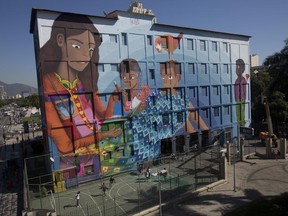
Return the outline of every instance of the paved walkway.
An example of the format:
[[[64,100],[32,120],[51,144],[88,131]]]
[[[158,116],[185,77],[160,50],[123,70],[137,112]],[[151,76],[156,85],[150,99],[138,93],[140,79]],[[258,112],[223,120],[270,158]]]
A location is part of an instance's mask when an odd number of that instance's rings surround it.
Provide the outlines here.
[[[235,179],[234,176],[234,166],[229,164],[227,173],[228,177],[227,181],[221,185],[206,189],[198,194],[186,192],[185,198],[179,199],[179,201],[168,206],[163,206],[162,214],[166,216],[178,215],[209,216],[220,216],[252,200],[262,197],[269,197],[279,195],[284,192],[288,191],[288,165],[286,160],[276,160],[253,159],[243,162],[237,162],[235,168]],[[153,216],[159,215],[159,209],[158,211],[147,213],[150,211],[142,212],[142,215]],[[234,179],[235,181],[235,188],[234,185]]]

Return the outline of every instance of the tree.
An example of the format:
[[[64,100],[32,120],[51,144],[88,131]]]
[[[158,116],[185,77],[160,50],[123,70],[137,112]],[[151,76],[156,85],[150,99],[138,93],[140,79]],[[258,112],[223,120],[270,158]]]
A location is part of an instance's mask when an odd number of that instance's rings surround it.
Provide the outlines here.
[[[262,103],[262,99],[261,96],[263,95],[267,95],[267,88],[270,84],[272,79],[268,72],[264,70],[257,73],[251,72],[251,102],[252,119],[253,122],[261,122],[263,118],[267,118],[266,117],[265,109]]]
[[[277,52],[272,55],[267,57],[264,62],[264,66],[267,68],[268,74],[261,73],[262,79],[258,80],[258,74],[257,79],[253,79],[253,84],[251,78],[252,93],[253,97],[251,102],[256,104],[260,101],[256,94],[263,92],[267,97],[269,103],[271,116],[273,123],[273,128],[278,129],[278,126],[284,122],[288,119],[288,101],[287,103],[288,95],[288,87],[287,89],[288,81],[288,39],[286,39],[284,48],[279,52]],[[252,113],[259,114],[258,108],[252,106],[254,109]],[[263,77],[268,76],[265,78]]]
[[[39,100],[39,96],[36,94],[32,94],[34,95],[26,96],[28,97],[18,99],[16,102],[20,107],[34,107],[39,108],[40,106]]]
[[[268,71],[270,75],[272,78],[272,82],[270,83],[269,90],[270,92],[279,91],[284,93],[286,98],[288,97],[288,90],[287,86],[288,82],[288,39],[286,39],[284,48],[279,52],[277,52],[274,54],[266,58],[264,62],[264,65],[268,67]]]
[[[276,92],[273,92],[270,98],[270,104],[269,102],[271,115],[272,117],[273,124],[276,130],[278,130],[280,125],[288,119],[288,103],[285,99],[285,97],[284,93],[278,91],[274,91]]]

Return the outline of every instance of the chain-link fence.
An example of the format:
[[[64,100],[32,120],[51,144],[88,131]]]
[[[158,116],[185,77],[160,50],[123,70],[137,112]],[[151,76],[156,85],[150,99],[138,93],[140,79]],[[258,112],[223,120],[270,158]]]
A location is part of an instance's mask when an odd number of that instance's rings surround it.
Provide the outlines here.
[[[133,171],[117,176],[118,181],[113,186],[105,196],[98,188],[100,184],[109,179],[100,179],[87,185],[80,185],[79,187],[70,189],[59,193],[53,193],[53,180],[50,174],[43,174],[39,176],[35,176],[31,175],[31,171],[27,171],[27,188],[29,207],[31,209],[46,209],[55,210],[58,215],[97,215],[105,216],[112,215],[132,215],[154,206],[160,206],[161,203],[165,203],[188,191],[192,191],[208,185],[219,180],[221,176],[220,150],[219,146],[212,146],[202,149],[196,149],[192,152],[170,156],[161,157],[144,164],[144,170],[149,167],[152,171],[150,179],[146,179],[144,173],[136,173],[139,171]],[[81,200],[80,202],[81,208],[77,208],[74,195],[76,190],[80,190],[81,187]],[[168,176],[161,175],[161,171],[165,168],[168,172]],[[28,165],[34,159],[30,158],[30,162],[25,161]],[[47,160],[48,155],[42,156]]]
[[[249,160],[249,158],[253,158],[257,157],[257,158],[262,155],[263,157],[266,156],[266,145],[265,141],[263,141],[256,139],[258,140],[245,140],[244,143],[244,156],[246,156]]]

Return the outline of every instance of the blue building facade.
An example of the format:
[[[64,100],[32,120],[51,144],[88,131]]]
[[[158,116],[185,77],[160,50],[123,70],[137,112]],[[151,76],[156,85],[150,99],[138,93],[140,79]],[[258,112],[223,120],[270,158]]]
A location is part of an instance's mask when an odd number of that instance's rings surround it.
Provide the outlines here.
[[[104,17],[83,15],[46,10],[32,9],[31,32],[34,36],[38,82],[41,99],[45,137],[50,152],[55,160],[52,169],[66,179],[78,178],[83,181],[135,169],[137,164],[153,160],[161,155],[186,152],[193,146],[202,147],[217,144],[221,145],[235,137],[239,126],[249,126],[251,122],[249,47],[249,36],[183,27],[157,23],[156,18],[149,10],[141,9],[126,11],[113,11]],[[86,79],[79,76],[87,70]],[[47,46],[55,48],[48,52]],[[54,51],[58,54],[49,55]],[[85,50],[89,55],[84,55]],[[62,51],[62,56],[57,56]]]

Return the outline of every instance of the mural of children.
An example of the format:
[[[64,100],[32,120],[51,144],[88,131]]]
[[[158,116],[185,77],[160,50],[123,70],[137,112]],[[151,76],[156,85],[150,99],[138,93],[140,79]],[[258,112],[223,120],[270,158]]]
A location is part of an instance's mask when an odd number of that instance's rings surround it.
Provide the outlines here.
[[[59,151],[63,153],[78,149],[80,147],[89,145],[97,140],[101,140],[107,137],[115,137],[122,133],[116,128],[104,133],[94,133],[93,121],[109,118],[113,113],[113,105],[114,101],[111,96],[106,109],[100,99],[97,95],[98,91],[97,84],[99,74],[97,68],[93,63],[97,63],[99,59],[99,55],[98,51],[100,43],[100,37],[97,30],[89,19],[85,16],[66,14],[61,14],[55,21],[53,25],[63,28],[52,28],[51,39],[41,49],[41,59],[46,61],[53,59],[58,62],[52,64],[45,62],[43,70],[45,74],[43,77],[43,85],[45,96],[46,119],[49,127],[53,125],[62,126],[72,126],[73,133],[69,134],[68,129],[53,131],[49,130],[50,135],[57,146]],[[78,22],[70,22],[67,20],[78,20]],[[89,94],[82,94],[85,92]]]
[[[124,110],[126,113],[130,113],[136,110],[132,110],[134,109],[138,109],[137,112],[138,113],[145,109],[146,105],[146,100],[148,96],[149,96],[151,92],[149,87],[145,84],[141,84],[140,88],[139,90],[141,71],[140,67],[138,63],[135,59],[123,59],[120,64],[121,72],[120,76],[121,80],[124,85],[128,90],[127,92],[123,87],[117,86],[118,92],[119,90],[122,94],[123,102],[124,106]],[[135,106],[139,104],[140,104],[139,108]]]
[[[106,138],[111,138],[119,136],[122,132],[122,128],[115,128],[111,127],[108,131],[101,132],[99,122],[112,116],[114,109],[114,100],[112,96],[105,107],[98,95],[98,89],[97,84],[99,75],[97,65],[99,58],[99,48],[101,41],[98,31],[87,16],[64,13],[57,17],[53,24],[50,38],[43,46],[40,51],[41,74],[45,104],[45,116],[50,145],[56,146],[59,153],[64,155],[72,153],[72,159],[74,153],[84,148],[89,147],[96,149],[95,143]]]
[[[240,126],[244,126],[245,122],[245,111],[246,91],[246,85],[247,83],[245,78],[243,75],[243,74],[245,70],[245,64],[243,60],[241,59],[237,59],[236,62],[236,71],[237,79],[235,80],[234,87],[234,95],[236,104],[236,108],[237,120],[240,125]]]
[[[175,61],[169,61],[164,64],[161,64],[160,69],[160,73],[162,77],[162,81],[163,83],[162,88],[165,89],[169,89],[172,95],[177,95],[177,89],[179,86],[179,82],[181,79],[181,65]],[[209,130],[208,126],[206,124],[200,116],[199,116],[197,112],[193,115],[189,112],[188,117],[186,123],[186,130],[190,133],[196,132],[196,131],[191,123],[191,121],[195,123],[196,125],[200,124],[199,125],[202,130]],[[189,102],[189,110],[193,110],[194,106]]]

